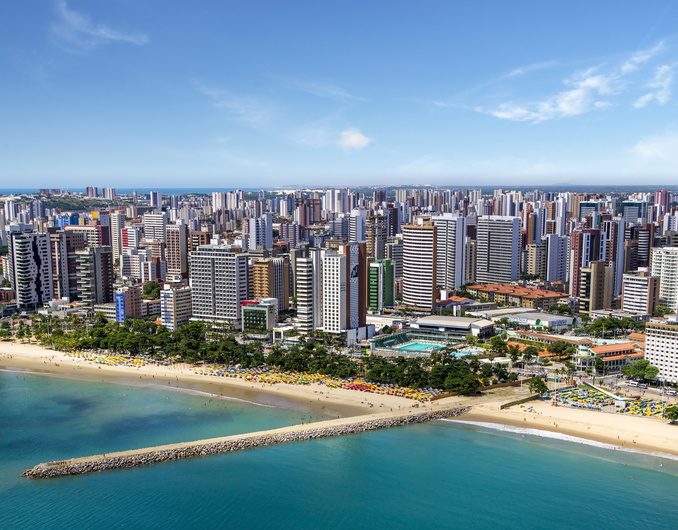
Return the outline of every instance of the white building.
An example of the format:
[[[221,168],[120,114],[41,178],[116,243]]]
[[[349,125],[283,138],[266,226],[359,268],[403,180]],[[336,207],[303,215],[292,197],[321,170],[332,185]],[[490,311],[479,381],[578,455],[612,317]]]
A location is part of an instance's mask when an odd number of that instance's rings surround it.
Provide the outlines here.
[[[159,213],[147,213],[143,215],[144,238],[155,240],[166,243],[167,218],[164,212]]]
[[[322,261],[322,289],[323,311],[323,330],[329,333],[340,333],[346,329],[347,293],[347,274],[346,269],[348,256],[327,250]]]
[[[463,285],[465,276],[465,219],[461,216],[448,213],[431,218],[436,229],[436,276],[437,284],[441,289],[454,290],[459,288]]]
[[[122,230],[125,225],[125,214],[120,212],[111,212],[110,217],[111,245],[114,261],[119,259],[122,249]]]
[[[403,241],[403,278],[402,301],[403,305],[426,311],[433,310],[436,300],[436,288],[437,284],[436,273],[437,258],[436,227],[431,223],[425,223],[423,221],[419,224],[402,225]]]
[[[487,283],[504,283],[516,281],[520,274],[520,240],[521,234],[519,218],[510,216],[496,216],[492,215],[478,217],[477,228],[476,273],[476,281]]]
[[[248,280],[248,255],[243,253],[236,253],[226,246],[214,245],[202,245],[190,254],[190,283],[192,290],[192,299],[193,319],[220,322],[230,322],[239,327],[242,301],[247,300]]]
[[[660,277],[659,296],[659,302],[673,311],[678,311],[678,247],[664,247],[662,248],[653,248],[651,260],[651,275]]]
[[[678,383],[678,323],[675,314],[664,322],[648,322],[646,327],[645,357],[651,364],[659,369],[658,379],[672,383]]]
[[[308,256],[296,258],[295,279],[297,317],[298,329],[303,333],[308,333],[323,326],[322,290],[322,255],[324,251],[320,249],[309,249]]]
[[[188,322],[192,315],[192,299],[190,287],[170,288],[166,287],[160,294],[161,312],[161,320],[163,325],[170,331],[174,331],[181,325]]]
[[[631,273],[623,274],[622,281],[622,311],[635,313],[652,315],[655,311],[658,299],[660,282],[658,277],[650,276],[646,269],[637,273]]]

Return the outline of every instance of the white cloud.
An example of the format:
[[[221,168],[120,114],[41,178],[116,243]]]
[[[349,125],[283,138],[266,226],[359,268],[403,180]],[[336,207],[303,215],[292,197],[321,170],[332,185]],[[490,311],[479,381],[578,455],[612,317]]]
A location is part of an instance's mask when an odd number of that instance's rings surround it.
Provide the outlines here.
[[[607,108],[613,104],[608,98],[620,94],[626,87],[626,77],[640,68],[664,49],[664,43],[660,42],[652,48],[634,53],[618,67],[605,70],[598,68],[590,68],[578,73],[563,81],[566,88],[553,95],[540,100],[524,103],[504,102],[493,108],[476,107],[475,110],[503,120],[522,122],[539,123],[551,120],[581,115],[594,110]],[[659,67],[654,81],[647,87],[655,89],[638,100],[635,105],[638,107],[647,105],[651,101],[666,102],[670,96],[670,88],[673,66],[671,68]],[[521,68],[514,71],[518,75],[522,73]],[[529,70],[529,65],[523,69]]]
[[[228,91],[210,86],[198,80],[193,80],[192,84],[199,93],[207,97],[210,101],[213,107],[226,111],[239,123],[249,128],[258,129],[265,127],[270,121],[272,112],[269,105],[252,96],[243,96],[234,94]]]
[[[631,148],[631,153],[636,157],[646,163],[661,162],[678,162],[678,134],[666,134],[664,135],[654,136],[642,139]]]
[[[564,82],[572,88],[560,92],[544,100],[526,104],[502,103],[497,108],[488,110],[480,108],[475,109],[504,120],[538,123],[549,120],[583,114],[594,108],[601,108],[609,103],[600,100],[598,96],[606,96],[614,94],[617,90],[615,76],[599,74],[595,69],[589,69]]]
[[[365,101],[364,99],[354,95],[347,90],[339,86],[332,84],[326,84],[309,81],[294,80],[292,83],[292,87],[299,91],[319,97],[339,101]]]
[[[546,69],[551,68],[557,65],[556,61],[550,60],[552,61],[547,61],[539,62],[521,66],[510,71],[501,77],[506,78],[514,78],[521,77],[528,74],[538,71]]]
[[[361,150],[368,146],[373,140],[362,133],[359,129],[352,128],[341,131],[339,140],[336,144],[346,150]]]
[[[676,63],[662,65],[656,68],[654,77],[645,87],[653,89],[637,99],[633,105],[636,108],[643,108],[654,101],[661,105],[665,104],[671,99],[671,87],[673,80]]]
[[[121,42],[140,46],[148,43],[149,39],[146,34],[137,32],[129,33],[119,31],[102,24],[96,24],[89,17],[69,8],[66,0],[56,0],[55,5],[57,19],[51,26],[52,33],[67,49],[83,52],[108,42]]]
[[[641,66],[653,58],[665,49],[665,45],[663,41],[659,41],[654,47],[634,53],[629,59],[622,64],[621,69],[621,73],[625,75],[635,71]]]

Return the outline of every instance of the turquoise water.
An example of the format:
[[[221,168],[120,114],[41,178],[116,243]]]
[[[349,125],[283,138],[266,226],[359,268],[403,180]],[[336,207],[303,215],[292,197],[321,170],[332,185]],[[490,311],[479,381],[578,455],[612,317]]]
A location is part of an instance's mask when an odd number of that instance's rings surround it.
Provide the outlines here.
[[[40,481],[19,478],[19,473],[37,461],[272,426],[298,421],[304,414],[220,400],[165,390],[96,384],[0,372],[0,528],[335,528],[340,527],[361,528],[673,528],[678,518],[678,463],[566,442],[513,434],[447,422],[438,422],[339,438],[256,449],[250,451],[106,473]]]
[[[411,342],[397,348],[399,351],[418,352],[429,352],[434,351],[443,347],[443,346],[435,344],[418,342]]]

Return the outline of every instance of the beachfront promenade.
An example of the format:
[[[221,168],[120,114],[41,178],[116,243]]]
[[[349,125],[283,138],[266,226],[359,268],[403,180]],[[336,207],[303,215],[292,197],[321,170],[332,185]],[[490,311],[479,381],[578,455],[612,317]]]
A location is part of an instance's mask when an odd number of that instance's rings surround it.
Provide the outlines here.
[[[424,422],[458,416],[468,411],[468,407],[457,406],[434,410],[380,413],[354,417],[335,419],[268,430],[208,439],[143,448],[38,464],[25,472],[21,475],[32,478],[51,478],[141,466],[176,460],[244,450],[253,448],[364,432]]]

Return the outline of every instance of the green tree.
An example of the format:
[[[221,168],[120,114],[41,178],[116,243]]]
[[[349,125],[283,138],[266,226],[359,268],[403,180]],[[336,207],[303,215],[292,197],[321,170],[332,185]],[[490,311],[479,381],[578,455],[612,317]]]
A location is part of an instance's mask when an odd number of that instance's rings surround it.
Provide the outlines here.
[[[548,388],[543,378],[537,377],[532,377],[528,382],[528,387],[531,393],[542,395],[548,391]]]
[[[505,353],[507,350],[507,344],[505,340],[499,335],[494,335],[490,340],[491,350],[497,353]]]
[[[660,370],[656,367],[651,365],[647,359],[641,359],[631,364],[622,367],[622,374],[632,379],[645,380],[655,380]]]
[[[670,405],[665,408],[664,414],[664,418],[666,418],[672,424],[678,422],[678,406],[674,405]]]
[[[142,298],[147,299],[160,299],[160,293],[162,286],[158,282],[152,281],[144,283],[142,293]]]

